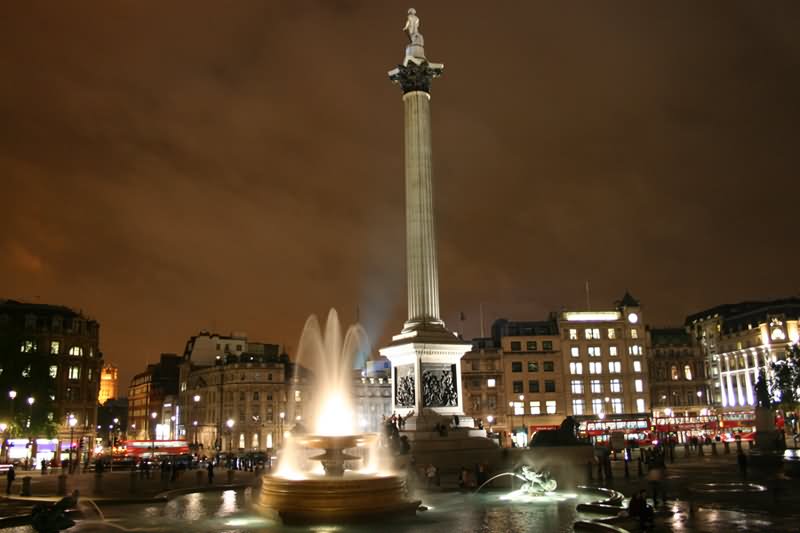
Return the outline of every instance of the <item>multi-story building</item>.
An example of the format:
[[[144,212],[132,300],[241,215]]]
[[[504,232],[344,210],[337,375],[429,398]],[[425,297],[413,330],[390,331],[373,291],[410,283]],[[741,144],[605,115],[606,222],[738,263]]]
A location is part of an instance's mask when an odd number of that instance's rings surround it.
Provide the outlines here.
[[[508,410],[506,397],[503,364],[503,352],[492,338],[479,338],[473,340],[473,348],[463,356],[461,361],[462,379],[462,395],[465,414],[472,417],[488,431],[505,434],[509,431],[507,416]]]
[[[193,364],[200,366],[205,365],[215,365],[219,358],[229,355],[239,356],[243,353],[254,355],[276,356],[279,351],[279,345],[249,342],[247,334],[242,332],[234,332],[227,336],[203,331],[187,340],[184,352],[184,359],[191,360]]]
[[[510,321],[502,319],[492,324],[492,338],[502,351],[503,389],[503,402],[509,433],[514,445],[525,446],[531,434],[541,429],[553,429],[558,427],[567,414],[565,376],[561,354],[561,342],[556,321]]]
[[[650,409],[650,394],[648,381],[647,338],[640,303],[627,292],[614,308],[605,310],[565,311],[558,314],[558,326],[561,339],[562,361],[568,393],[566,412],[581,421],[581,429],[591,436],[603,441],[612,430],[623,430],[632,438],[646,431]]]
[[[109,363],[102,366],[100,377],[100,386],[98,396],[98,404],[102,405],[109,399],[118,399],[118,368],[114,365]]]
[[[770,301],[750,301],[722,305],[690,315],[685,322],[686,329],[698,345],[705,359],[709,381],[710,399],[714,406],[722,410],[722,428],[740,427],[752,427],[754,423],[753,411],[756,403],[755,386],[761,373],[770,374],[769,363],[784,357],[791,344],[796,343],[800,340],[798,325],[800,318],[800,298],[787,298]]]
[[[686,437],[707,432],[716,426],[716,419],[710,411],[707,402],[708,396],[704,358],[699,348],[684,328],[650,328],[649,332],[648,369],[652,407],[653,424],[658,432],[675,434],[680,442],[684,442]]]
[[[8,300],[0,301],[0,420],[10,425],[10,432],[15,436],[33,439],[28,447],[19,442],[14,443],[12,456],[18,452],[26,456],[35,455],[35,465],[42,459],[50,459],[57,455],[58,447],[72,436],[83,458],[89,453],[96,428],[97,402],[100,370],[103,362],[99,344],[99,324],[81,313],[62,306],[24,303]],[[56,439],[44,438],[55,431]],[[72,418],[74,426],[68,425]]]
[[[128,391],[128,434],[131,439],[138,440],[144,440],[155,439],[161,436],[157,432],[158,426],[163,423],[161,416],[166,396],[178,394],[179,367],[183,357],[176,354],[161,354],[159,362],[154,364],[150,364],[145,371],[135,376],[131,381]]]
[[[382,423],[385,417],[391,415],[391,366],[389,360],[381,356],[379,359],[366,361],[366,367],[362,371],[354,370],[353,396],[356,421],[360,432],[379,432],[383,430]]]

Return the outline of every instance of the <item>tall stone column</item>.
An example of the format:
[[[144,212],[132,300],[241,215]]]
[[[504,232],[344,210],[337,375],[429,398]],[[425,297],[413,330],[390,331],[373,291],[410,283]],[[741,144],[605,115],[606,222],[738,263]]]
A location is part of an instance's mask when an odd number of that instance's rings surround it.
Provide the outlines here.
[[[440,416],[463,415],[460,358],[472,347],[448,331],[440,317],[438,286],[438,274],[434,220],[430,93],[431,81],[442,74],[443,65],[426,60],[418,21],[414,11],[410,9],[407,27],[410,42],[406,48],[403,63],[388,73],[390,79],[399,85],[403,92],[405,140],[406,230],[408,317],[400,334],[393,337],[393,343],[379,351],[392,362],[393,392],[393,410],[404,415],[416,415],[405,426],[409,429],[423,429],[440,422]],[[472,425],[470,418],[463,423]]]

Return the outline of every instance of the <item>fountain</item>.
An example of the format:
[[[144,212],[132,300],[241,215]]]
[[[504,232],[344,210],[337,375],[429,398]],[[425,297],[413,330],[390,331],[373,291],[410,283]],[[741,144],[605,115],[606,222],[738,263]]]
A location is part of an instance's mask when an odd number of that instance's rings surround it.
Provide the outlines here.
[[[354,355],[367,346],[367,335],[359,325],[350,326],[343,337],[336,311],[332,309],[328,314],[324,335],[316,316],[309,317],[301,335],[296,361],[297,365],[307,365],[313,372],[313,393],[311,397],[290,405],[290,419],[303,420],[287,433],[275,473],[264,476],[258,506],[263,513],[289,523],[357,520],[380,514],[414,513],[421,502],[408,499],[405,478],[387,469],[381,462],[378,435],[358,433],[355,428],[351,389]],[[312,432],[305,432],[303,426],[308,427]]]

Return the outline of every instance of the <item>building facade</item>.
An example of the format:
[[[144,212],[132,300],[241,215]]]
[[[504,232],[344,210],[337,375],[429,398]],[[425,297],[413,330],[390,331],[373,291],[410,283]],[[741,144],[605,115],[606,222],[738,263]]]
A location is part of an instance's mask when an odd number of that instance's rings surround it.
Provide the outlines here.
[[[166,396],[177,395],[180,366],[183,358],[176,354],[161,354],[159,362],[154,364],[150,364],[145,371],[137,375],[132,379],[128,389],[128,423],[127,434],[133,440],[152,440],[162,436],[157,433],[158,426],[163,423],[161,416]]]
[[[507,415],[508,411],[507,404],[503,364],[503,352],[495,343],[492,338],[473,339],[473,347],[462,359],[462,389],[464,396],[464,408],[465,414],[474,418],[478,426],[482,425],[488,431],[505,435],[509,430]]]
[[[72,437],[84,456],[89,453],[96,429],[98,388],[100,372],[103,362],[99,344],[99,323],[77,311],[62,306],[25,303],[5,299],[0,306],[0,420],[9,425],[9,435],[22,439],[31,439],[31,444],[23,453],[36,455],[37,461],[61,457],[57,450]],[[13,453],[22,452],[20,442],[14,442]],[[70,419],[75,419],[74,426],[69,426]]]
[[[699,347],[707,368],[710,398],[713,405],[722,411],[723,428],[739,425],[750,427],[754,424],[755,388],[760,373],[770,374],[769,363],[783,358],[790,346],[800,340],[798,325],[800,318],[800,298],[786,298],[771,301],[745,302],[722,305],[688,316],[685,323],[686,331]]]
[[[102,406],[108,399],[118,399],[118,368],[109,363],[102,367],[100,375],[100,384],[97,403]]]

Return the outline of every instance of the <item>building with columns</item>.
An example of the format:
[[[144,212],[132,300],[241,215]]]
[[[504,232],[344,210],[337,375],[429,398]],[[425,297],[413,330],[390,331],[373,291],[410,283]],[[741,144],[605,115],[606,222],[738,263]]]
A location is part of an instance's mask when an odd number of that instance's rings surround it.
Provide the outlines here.
[[[502,349],[494,343],[494,338],[473,339],[473,348],[465,354],[461,361],[462,375],[462,389],[464,397],[464,413],[473,418],[488,431],[504,434],[509,432],[507,403]]]
[[[698,346],[704,359],[708,374],[710,399],[714,406],[723,410],[723,427],[750,426],[754,425],[755,385],[761,372],[769,373],[769,363],[784,357],[790,345],[800,340],[798,325],[800,318],[800,298],[786,298],[770,301],[750,301],[720,305],[688,316],[685,323],[686,331]]]

